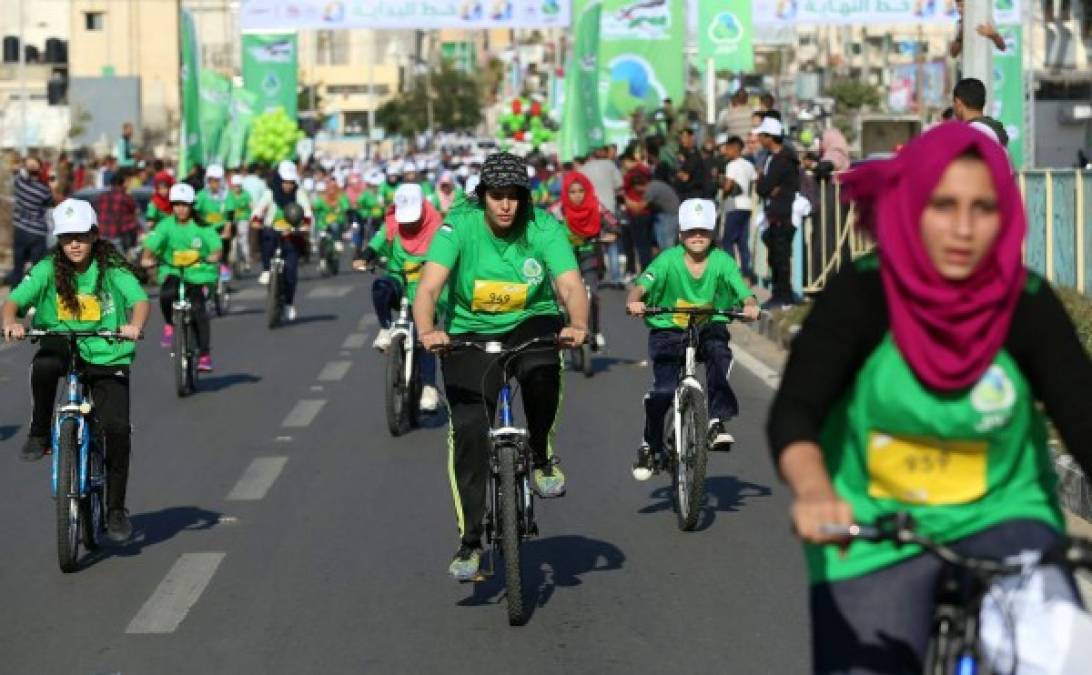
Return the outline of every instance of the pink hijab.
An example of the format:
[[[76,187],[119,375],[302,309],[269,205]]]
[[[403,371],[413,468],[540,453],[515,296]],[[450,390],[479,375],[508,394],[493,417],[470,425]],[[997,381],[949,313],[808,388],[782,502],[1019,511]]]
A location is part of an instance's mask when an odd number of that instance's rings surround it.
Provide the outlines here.
[[[1027,230],[1023,204],[1005,150],[985,135],[958,121],[941,125],[910,141],[895,158],[863,164],[842,177],[843,197],[857,202],[861,225],[874,235],[878,243],[881,277],[887,301],[890,324],[895,343],[920,381],[931,389],[948,392],[965,389],[979,380],[1004,344],[1027,275],[1022,260],[1022,244]],[[998,198],[1001,226],[995,245],[968,280],[954,282],[943,279],[928,258],[920,232],[920,217],[942,174],[952,161],[972,149],[988,164]]]

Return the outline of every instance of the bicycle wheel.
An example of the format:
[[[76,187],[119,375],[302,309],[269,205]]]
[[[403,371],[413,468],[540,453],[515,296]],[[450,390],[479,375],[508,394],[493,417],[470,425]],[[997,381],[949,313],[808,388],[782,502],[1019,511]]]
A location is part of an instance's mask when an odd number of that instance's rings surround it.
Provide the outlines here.
[[[592,355],[592,349],[589,343],[585,342],[580,348],[579,352],[581,353],[582,369],[583,373],[586,378],[591,378],[594,374],[594,367]]]
[[[410,412],[407,405],[407,395],[404,375],[405,357],[404,344],[405,336],[399,335],[392,339],[391,343],[387,350],[386,382],[385,393],[386,413],[388,428],[392,436],[399,436],[409,432]]]
[[[585,366],[585,352],[581,349],[570,349],[569,351],[571,362],[571,366],[574,371],[580,372],[584,370]]]
[[[187,365],[187,380],[188,392],[192,394],[196,391],[196,387],[199,376],[198,363],[198,343],[196,331],[196,326],[192,318],[187,317],[186,326],[187,357],[186,361]]]
[[[707,414],[704,394],[697,390],[687,387],[681,390],[679,397],[679,405],[681,421],[681,447],[677,448],[677,456],[672,474],[673,494],[679,529],[690,532],[696,526],[702,503],[708,451]]]
[[[173,361],[175,377],[176,392],[179,397],[185,397],[190,393],[189,384],[189,366],[188,362],[190,358],[184,314],[179,311],[175,311],[173,317],[173,324],[175,328],[173,335]]]
[[[338,253],[335,246],[331,245],[327,265],[331,275],[336,276],[339,272],[339,264],[340,262]]]
[[[55,500],[58,562],[62,572],[69,573],[78,570],[78,550],[80,534],[79,500],[78,424],[76,420],[71,418],[62,420],[59,431],[57,494]]]
[[[520,548],[521,536],[519,530],[518,499],[515,470],[516,462],[516,447],[504,444],[497,449],[499,464],[498,488],[500,499],[499,527],[503,557],[504,556],[508,620],[510,625],[515,626],[523,625],[526,620],[523,597],[520,558]]]
[[[280,273],[276,265],[274,265],[271,272],[267,288],[266,307],[266,315],[267,325],[269,329],[276,328],[279,323],[281,318]]]
[[[81,539],[85,549],[89,551],[93,551],[99,548],[100,538],[104,525],[104,511],[103,484],[90,487],[87,496],[80,500],[80,528]],[[99,480],[104,480],[104,463],[101,453],[97,447],[92,447],[88,457],[89,466],[88,471],[89,476]]]

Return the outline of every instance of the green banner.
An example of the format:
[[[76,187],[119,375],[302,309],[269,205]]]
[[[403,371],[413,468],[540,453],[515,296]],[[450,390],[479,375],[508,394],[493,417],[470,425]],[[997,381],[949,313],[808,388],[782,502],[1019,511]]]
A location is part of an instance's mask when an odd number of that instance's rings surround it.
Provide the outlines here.
[[[575,19],[572,53],[565,71],[565,90],[558,149],[561,161],[571,161],[573,157],[587,156],[594,147],[603,143],[604,132],[598,93],[599,81],[599,40],[602,3],[598,0],[575,0],[573,10]]]
[[[222,163],[224,158],[221,152],[221,137],[228,123],[231,92],[231,83],[228,78],[214,71],[202,69],[200,75],[199,91],[200,95],[200,127],[204,153],[204,162],[206,166],[213,163]]]
[[[1024,154],[1025,143],[1023,138],[1025,130],[1022,34],[1022,28],[1017,25],[1004,25],[996,28],[1005,41],[1006,48],[1003,52],[995,50],[993,54],[993,101],[991,109],[988,113],[1003,124],[1009,136],[1008,153],[1016,170],[1023,170],[1025,161]]]
[[[242,66],[244,87],[258,96],[257,113],[282,106],[289,118],[295,119],[297,115],[297,82],[298,62],[297,39],[294,33],[280,34],[243,34],[242,39]]]
[[[745,73],[753,71],[754,65],[752,13],[752,0],[703,0],[699,3],[698,22],[698,66],[703,72],[709,59],[713,59],[715,71],[730,71],[736,73]]]
[[[631,135],[631,121],[633,112],[640,108],[649,116],[660,109],[665,98],[671,98],[677,107],[681,105],[685,89],[685,47],[687,28],[685,15],[686,3],[681,0],[666,2],[650,2],[646,0],[603,0],[600,51],[600,92],[606,96],[601,102],[608,142],[623,144]]]
[[[221,141],[221,147],[226,166],[230,168],[236,168],[242,165],[246,160],[246,144],[252,122],[256,114],[255,107],[257,103],[257,98],[253,93],[242,88],[235,88],[232,92],[230,112],[231,119]]]
[[[182,10],[180,24],[182,108],[181,143],[178,171],[180,177],[186,176],[191,166],[204,161],[204,153],[202,143],[199,110],[199,49],[195,25],[192,13],[188,10]]]

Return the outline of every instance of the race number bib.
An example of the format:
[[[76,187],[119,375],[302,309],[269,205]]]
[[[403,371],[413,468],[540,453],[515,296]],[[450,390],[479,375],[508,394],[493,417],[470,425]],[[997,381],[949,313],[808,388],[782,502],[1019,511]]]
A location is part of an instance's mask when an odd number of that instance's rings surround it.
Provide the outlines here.
[[[328,224],[334,224],[337,220],[337,213],[330,213],[325,216],[325,222]]]
[[[419,281],[422,274],[423,267],[423,263],[409,261],[405,261],[403,265],[403,274],[407,283],[415,283]]]
[[[78,312],[74,312],[57,297],[57,317],[59,321],[99,322],[102,317],[102,311],[100,303],[97,297],[91,294],[78,294],[77,297],[79,307]]]
[[[186,250],[177,250],[172,253],[172,264],[177,267],[182,267],[189,266],[197,262],[199,258],[199,251],[191,249]]]
[[[678,299],[674,306],[678,309],[705,308],[712,307],[708,304],[702,304],[692,303],[682,299]],[[681,313],[676,314],[672,314],[672,322],[679,327],[684,329],[688,326],[689,315]],[[706,316],[695,317],[695,323],[700,323],[708,319]]]
[[[987,491],[987,442],[950,440],[921,437],[900,437],[872,431],[869,437],[868,455],[869,495],[877,499],[893,499],[907,504],[938,505],[961,504],[980,499]]]
[[[280,231],[287,231],[291,229],[291,227],[287,220],[283,219],[278,219],[274,221],[273,226],[275,230]]]
[[[526,308],[529,284],[500,281],[489,281],[475,280],[474,285],[472,312],[501,313],[517,311]]]
[[[223,222],[224,218],[222,214],[217,212],[206,214],[205,220],[209,224],[214,225],[219,224]]]

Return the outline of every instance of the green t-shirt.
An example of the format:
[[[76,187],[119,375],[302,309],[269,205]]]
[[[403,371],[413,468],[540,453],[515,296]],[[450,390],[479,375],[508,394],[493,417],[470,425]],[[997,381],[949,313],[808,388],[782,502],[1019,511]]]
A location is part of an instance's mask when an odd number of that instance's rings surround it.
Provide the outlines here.
[[[395,191],[397,190],[398,184],[392,184],[388,182],[384,182],[378,189],[378,194],[381,204],[388,205],[393,203]]]
[[[159,208],[154,201],[150,201],[146,210],[145,216],[146,222],[150,229],[166,218],[171,217],[172,213],[169,211],[164,211]]]
[[[60,302],[55,285],[53,255],[36,264],[29,273],[11,292],[9,298],[23,315],[32,307],[36,309],[32,322],[33,327],[42,330],[66,329],[79,330],[117,330],[128,322],[128,312],[136,303],[149,300],[140,283],[129,270],[121,268],[111,268],[107,271],[101,294],[96,297],[95,290],[99,275],[99,264],[94,260],[86,271],[76,276],[76,290],[79,303],[79,310],[74,312]],[[80,357],[87,363],[98,365],[128,365],[134,360],[135,344],[131,341],[110,341],[96,337],[79,339]]]
[[[344,223],[351,206],[350,202],[347,196],[342,193],[337,201],[336,205],[332,207],[321,197],[315,199],[312,203],[314,218],[317,230],[321,231],[333,226]]]
[[[199,217],[203,223],[213,228],[218,232],[222,231],[229,220],[233,211],[230,193],[225,191],[218,197],[212,194],[206,187],[197,193],[194,208]]]
[[[531,316],[560,314],[550,278],[578,268],[564,227],[543,210],[535,209],[522,232],[507,238],[497,238],[486,224],[483,206],[469,202],[450,213],[431,243],[426,259],[450,269],[449,283],[451,299],[449,332],[455,334],[471,332],[489,334],[506,333]]]
[[[710,251],[703,274],[700,278],[694,278],[685,264],[685,248],[681,243],[658,255],[638,278],[636,283],[646,289],[645,302],[648,306],[679,308],[700,307],[728,310],[741,305],[746,298],[754,295],[743,279],[738,266],[734,259],[723,250],[715,247]],[[665,329],[681,329],[686,327],[688,316],[681,314],[646,316],[646,323],[650,328]],[[710,320],[720,322],[728,321],[727,317],[713,316]]]
[[[361,193],[357,201],[357,207],[364,218],[381,218],[384,214],[384,203],[380,195],[375,189],[370,188]]]
[[[1012,519],[1035,519],[1061,531],[1065,525],[1055,494],[1056,477],[1048,448],[1045,419],[1037,409],[1030,385],[1011,356],[1003,349],[976,385],[959,392],[937,394],[920,384],[889,333],[863,364],[852,386],[827,417],[819,440],[836,492],[849,503],[857,520],[863,523],[899,511],[909,511],[922,535],[947,543]],[[837,547],[805,545],[805,552],[812,583],[857,577],[921,553],[919,547],[856,541],[843,556]]]
[[[215,230],[197,225],[192,219],[185,224],[179,224],[173,216],[164,220],[149,234],[144,243],[144,248],[152,252],[161,262],[158,273],[158,280],[160,284],[169,276],[178,276],[178,266],[183,268],[183,278],[187,284],[216,284],[218,277],[217,265],[207,262],[207,258],[213,253],[221,251],[222,245],[219,236]]]
[[[252,205],[252,199],[247,191],[244,188],[237,193],[233,191],[229,193],[227,200],[227,209],[231,217],[235,222],[248,221],[251,215]]]

